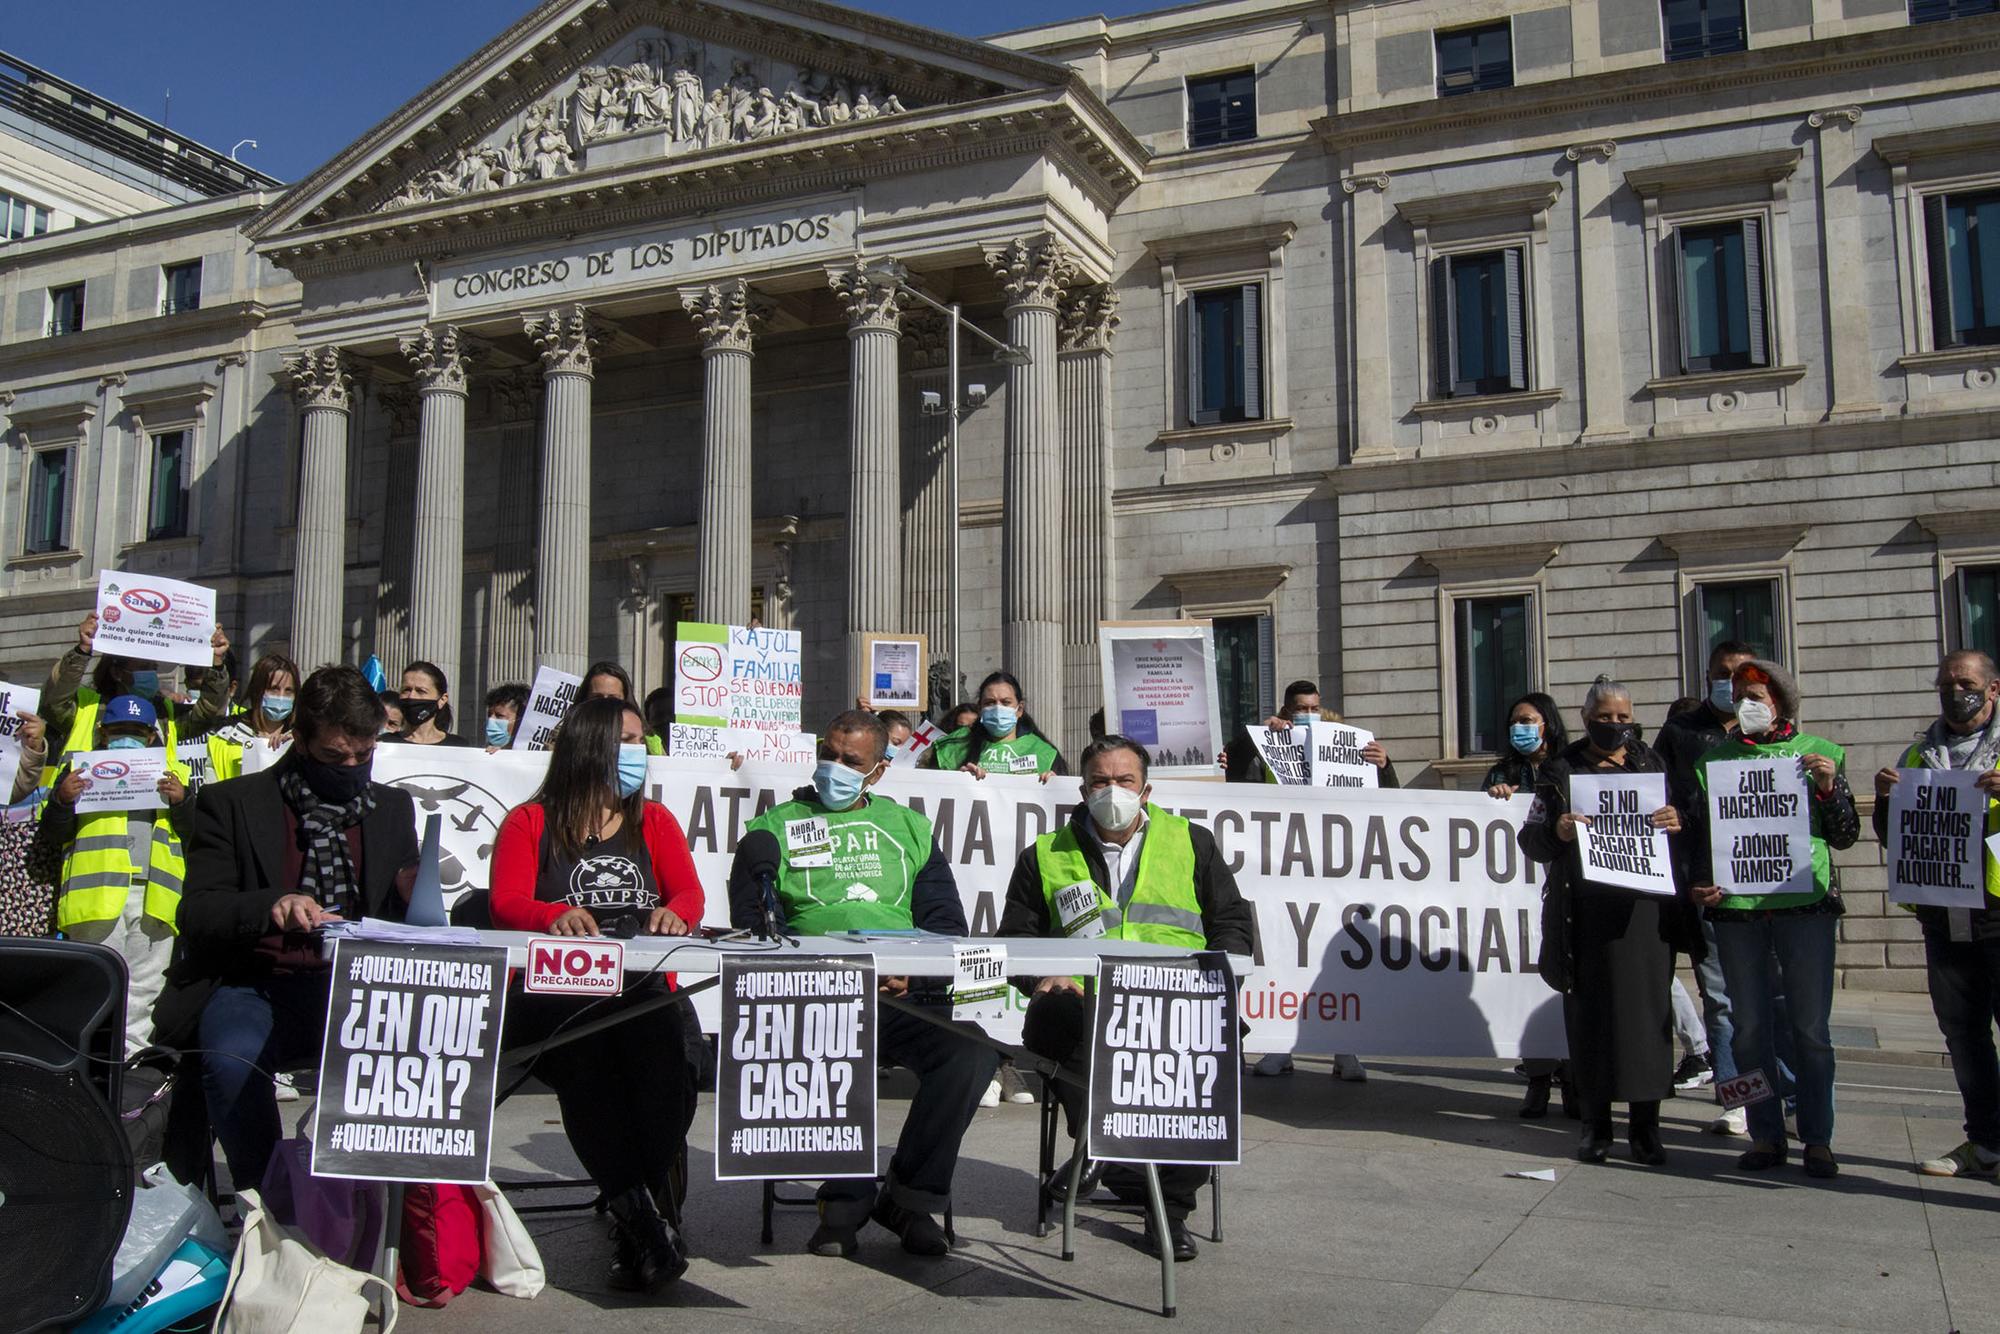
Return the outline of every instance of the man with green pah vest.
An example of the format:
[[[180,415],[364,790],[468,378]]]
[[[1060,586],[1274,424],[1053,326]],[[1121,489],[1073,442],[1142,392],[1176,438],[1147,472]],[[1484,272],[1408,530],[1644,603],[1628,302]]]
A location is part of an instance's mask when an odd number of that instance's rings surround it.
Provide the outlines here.
[[[57,892],[57,927],[68,938],[107,945],[124,956],[128,969],[126,1044],[131,1051],[152,1043],[154,1005],[162,990],[176,932],[185,866],[180,824],[186,806],[188,773],[169,752],[166,773],[157,783],[166,811],[75,811],[75,803],[87,787],[86,775],[65,766],[44,812],[45,836],[62,841],[63,857]],[[135,750],[160,746],[157,713],[150,702],[128,693],[109,700],[96,723],[94,750]]]
[[[952,871],[934,840],[931,820],[869,790],[887,770],[887,728],[874,713],[852,709],[833,718],[819,744],[813,783],[794,792],[792,799],[749,821],[730,871],[729,890],[732,924],[742,929],[759,925],[761,897],[756,872],[775,858],[779,927],[804,936],[856,930],[922,930],[961,938],[969,933]],[[918,1083],[881,1193],[872,1179],[829,1179],[817,1192],[821,1223],[808,1242],[810,1252],[830,1256],[853,1256],[858,1232],[870,1218],[898,1235],[909,1254],[943,1256],[948,1250],[946,1235],[933,1215],[945,1211],[962,1139],[997,1064],[997,1052],[898,1008],[879,1010],[878,1056],[915,1072]],[[948,991],[911,988],[907,977],[877,978],[884,996],[949,1005]]]
[[[1211,833],[1149,803],[1148,756],[1143,746],[1119,735],[1092,742],[1081,760],[1083,806],[1073,809],[1068,824],[1022,851],[1010,881],[999,936],[1092,937],[1140,941],[1181,949],[1208,949],[1249,955],[1253,941],[1253,915]],[[1088,1005],[1080,981],[1072,976],[1015,980],[1032,992],[1024,1020],[1023,1045],[1083,1078],[1091,1046]],[[1198,1251],[1185,1223],[1209,1169],[1197,1166],[1164,1166],[1159,1171],[1174,1256],[1180,1262],[1194,1259]],[[1143,1174],[1131,1167],[1114,1167],[1101,1173],[1105,1185],[1131,1203],[1146,1199]],[[1056,1085],[1072,1137],[1083,1125],[1085,1093],[1082,1087],[1064,1082]],[[1066,1188],[1067,1176],[1060,1169],[1044,1190]],[[1161,1240],[1149,1233],[1148,1244],[1157,1250]]]
[[[1920,905],[1911,909],[1922,923],[1929,988],[1935,1016],[1945,1040],[1964,1109],[1966,1141],[1946,1155],[1920,1163],[1919,1172],[1934,1176],[2000,1177],[2000,1057],[1996,1056],[1992,1022],[2000,1015],[2000,862],[1989,849],[1984,855],[1985,904],[1979,909]],[[1987,803],[1981,839],[2000,831],[2000,696],[2000,675],[1988,654],[1961,650],[1942,659],[1934,680],[1941,714],[1892,766],[1876,774],[1875,832],[1886,847],[1889,843],[1889,806],[1897,768],[1968,771],[1980,774],[1977,784]]]

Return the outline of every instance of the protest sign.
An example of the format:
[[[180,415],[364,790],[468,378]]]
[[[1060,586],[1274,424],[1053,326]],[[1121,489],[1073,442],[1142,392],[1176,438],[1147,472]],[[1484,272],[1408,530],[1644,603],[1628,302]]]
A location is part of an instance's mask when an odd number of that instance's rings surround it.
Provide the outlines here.
[[[1977,787],[1979,772],[1959,770],[1934,770],[1898,768],[1890,799],[1887,848],[1888,896],[1893,902],[1961,908],[1985,907],[1984,836],[1988,798]]]
[[[527,993],[596,996],[617,996],[623,992],[624,947],[621,941],[596,937],[536,937],[527,944],[528,967],[523,971],[523,987]]]
[[[1666,832],[1653,828],[1651,816],[1667,804],[1664,773],[1572,775],[1569,784],[1571,812],[1590,821],[1577,824],[1584,880],[1591,883],[1669,896],[1676,892]]]
[[[1257,748],[1260,757],[1279,785],[1302,786],[1311,783],[1311,757],[1312,733],[1309,727],[1289,727],[1277,730],[1252,725],[1245,729]]]
[[[670,755],[685,759],[703,758],[726,759],[731,752],[731,733],[728,729],[705,725],[676,722],[671,724],[667,750]]]
[[[877,1169],[876,975],[872,956],[781,958],[730,954],[721,963],[721,1016],[715,1118],[717,1180],[872,1177]]]
[[[814,734],[796,731],[774,732],[745,728],[730,730],[728,737],[731,751],[742,757],[743,762],[784,766],[809,766],[815,763],[817,740]]]
[[[927,641],[925,636],[897,637],[865,635],[867,696],[870,707],[877,709],[922,710],[926,681]]]
[[[1734,1110],[1770,1100],[1775,1095],[1766,1075],[1759,1069],[1742,1073],[1733,1079],[1717,1080],[1714,1087],[1717,1099],[1724,1110]]]
[[[82,775],[86,785],[73,806],[79,814],[108,811],[162,810],[166,806],[156,787],[166,772],[167,752],[161,746],[138,749],[90,751],[76,754],[70,761],[71,772]]]
[[[213,633],[217,627],[214,592],[206,588],[154,575],[135,575],[117,571],[100,571],[96,607],[98,621],[93,650],[97,653],[205,668],[214,665]]]
[[[1811,891],[1814,883],[1810,839],[1810,813],[1802,763],[1796,756],[1767,759],[1716,761],[1706,765],[1713,878],[1726,894],[1744,896]]]
[[[802,639],[797,631],[683,622],[676,626],[675,673],[675,720],[717,727],[781,731],[800,731],[802,716]]]
[[[1562,1002],[1538,976],[1541,868],[1521,855],[1516,836],[1531,801],[1525,794],[1498,801],[1478,792],[1215,785],[1168,780],[1154,784],[1153,803],[1209,830],[1256,917],[1256,969],[1242,990],[1246,1050],[1454,1057],[1563,1056]],[[1080,800],[1075,785],[914,769],[898,763],[870,792],[908,805],[932,821],[940,853],[952,871],[972,935],[994,934],[1015,860],[1036,837],[1063,826]],[[442,879],[447,898],[487,885],[498,821],[537,790],[548,756],[387,745],[376,752],[375,777],[412,793],[420,831],[426,812],[442,812]],[[732,772],[720,760],[653,757],[645,791],[677,816],[703,884],[723,886],[748,820],[791,796],[801,780],[796,768],[749,765]],[[983,1025],[998,1038],[1016,1039],[1026,999],[1010,992],[1006,1019]],[[718,1023],[712,991],[695,998],[695,1010],[710,1033]],[[711,892],[705,923],[728,924],[727,896]]]
[[[488,1179],[493,1112],[507,978],[507,952],[499,948],[373,942],[341,938],[334,945],[330,993],[312,1132],[312,1173],[318,1176],[396,1181],[477,1184]]]
[[[951,994],[954,1020],[975,1021],[1000,1018],[1007,1007],[1006,946],[998,944],[954,945],[954,976]]]
[[[891,764],[898,764],[914,769],[922,759],[946,733],[927,718],[918,723],[902,746],[891,750],[888,757]]]
[[[1313,785],[1322,787],[1379,788],[1379,769],[1361,755],[1362,749],[1375,740],[1371,732],[1351,725],[1325,720],[1315,720],[1310,727],[1312,747],[1310,762],[1310,780]]]
[[[22,713],[37,714],[40,703],[40,691],[35,688],[0,683],[0,776],[9,782],[18,769],[21,752],[20,730]]]
[[[1101,967],[1094,1016],[1088,1092],[1088,1155],[1101,1161],[1231,1165],[1240,1161],[1240,1060],[1235,984],[1226,954],[1205,951],[1191,957],[1123,958]]]
[[[545,665],[539,667],[530,690],[528,703],[517,720],[511,744],[514,750],[546,750],[551,747],[553,731],[581,695],[583,682],[581,677]]]
[[[1101,622],[1100,645],[1106,723],[1111,729],[1148,748],[1152,777],[1218,777],[1217,760],[1222,744],[1212,624],[1204,620],[1176,622]]]
[[[205,741],[190,741],[177,744],[175,751],[176,759],[186,772],[183,779],[191,801],[206,783],[215,780],[210,752]]]

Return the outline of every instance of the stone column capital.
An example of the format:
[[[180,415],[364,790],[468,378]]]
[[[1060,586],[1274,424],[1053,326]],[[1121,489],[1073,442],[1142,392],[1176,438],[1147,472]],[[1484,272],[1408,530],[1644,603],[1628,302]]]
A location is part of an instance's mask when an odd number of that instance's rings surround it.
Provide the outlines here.
[[[543,377],[530,368],[521,368],[486,379],[500,418],[503,422],[521,422],[534,420],[539,414],[544,386]]]
[[[318,409],[345,412],[350,411],[352,396],[352,379],[345,354],[337,347],[326,345],[284,355],[282,373],[292,396],[300,409]]]
[[[1608,162],[1616,154],[1618,146],[1615,140],[1603,140],[1569,146],[1565,150],[1564,157],[1571,162],[1581,162],[1588,158],[1594,158]]]
[[[684,310],[693,318],[702,339],[704,356],[728,352],[751,354],[754,350],[754,337],[769,314],[769,303],[740,278],[702,287],[680,289],[680,297]]]
[[[417,387],[420,394],[444,392],[466,395],[468,374],[477,354],[471,340],[462,336],[455,325],[427,326],[398,339],[399,349],[415,370]]]
[[[1386,193],[1390,184],[1390,177],[1385,173],[1371,173],[1341,177],[1340,186],[1344,194],[1353,195],[1363,190],[1369,190]]]
[[[1074,288],[1065,294],[1059,310],[1059,349],[1064,352],[1110,352],[1113,335],[1122,319],[1117,312],[1119,300],[1116,290],[1108,284]]]
[[[986,249],[986,260],[1000,282],[1008,311],[1023,308],[1057,309],[1060,292],[1074,280],[1077,270],[1075,254],[1057,237],[1044,233]]]
[[[1859,122],[1864,113],[1858,105],[1816,110],[1809,114],[1806,120],[1807,126],[1814,130],[1823,130],[1830,125],[1842,129],[1852,129]]]
[[[523,329],[540,351],[545,376],[568,374],[588,377],[594,374],[594,355],[604,339],[604,331],[591,319],[589,311],[581,304],[523,315]]]
[[[950,332],[948,316],[922,306],[904,314],[901,321],[904,367],[911,370],[932,370],[947,368],[949,359],[948,343]]]
[[[828,269],[829,282],[848,315],[850,335],[871,331],[898,332],[902,313],[903,283],[907,275],[904,267],[892,261],[857,261],[853,266]]]
[[[420,418],[419,394],[408,385],[389,385],[382,388],[376,395],[378,403],[388,415],[391,435],[396,436],[411,434],[417,429]]]

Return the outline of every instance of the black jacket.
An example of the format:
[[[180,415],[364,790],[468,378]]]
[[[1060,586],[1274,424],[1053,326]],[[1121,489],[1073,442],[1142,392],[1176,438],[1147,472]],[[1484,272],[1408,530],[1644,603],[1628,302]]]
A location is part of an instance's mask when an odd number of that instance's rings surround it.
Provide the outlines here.
[[[1227,863],[1210,832],[1199,825],[1189,825],[1195,857],[1195,892],[1208,948],[1244,956],[1253,952],[1255,923],[1253,909],[1242,896]],[[1003,937],[1045,937],[1057,934],[1050,921],[1047,898],[1044,894],[1035,846],[1031,843],[1020,854],[1010,880],[998,934]],[[1095,884],[1115,901],[1116,897],[1098,841],[1084,825],[1091,819],[1086,807],[1078,806],[1070,817]],[[1025,980],[1031,988],[1033,979],[1015,979],[1017,987]],[[1143,861],[1147,853],[1142,843],[1140,855]]]
[[[273,931],[270,913],[277,900],[297,888],[285,883],[287,815],[278,780],[291,761],[288,756],[269,770],[205,786],[196,797],[187,836],[185,888],[178,915],[179,935],[165,990],[154,1014],[159,1042],[181,1046],[190,1041],[202,1007],[218,981],[255,972],[258,942]],[[401,918],[406,904],[398,882],[409,883],[419,858],[413,801],[404,790],[376,783],[374,809],[361,821],[362,916]]]
[[[1667,768],[1669,801],[1682,811],[1684,819],[1693,811],[1705,808],[1705,799],[1696,772],[1696,765],[1703,756],[1728,738],[1730,720],[1718,714],[1707,702],[1667,720],[1655,738],[1654,748]]]

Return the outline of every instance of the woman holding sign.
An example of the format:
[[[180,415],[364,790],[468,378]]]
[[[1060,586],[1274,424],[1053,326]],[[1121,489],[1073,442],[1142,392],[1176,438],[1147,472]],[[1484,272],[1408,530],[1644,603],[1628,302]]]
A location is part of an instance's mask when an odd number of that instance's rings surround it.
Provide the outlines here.
[[[643,719],[634,703],[600,696],[573,705],[556,732],[544,783],[531,800],[508,814],[499,831],[492,861],[491,914],[496,928],[565,936],[594,936],[618,923],[628,933],[687,936],[701,920],[705,898],[681,826],[665,807],[642,796],[647,764]],[[609,1282],[624,1290],[649,1290],[678,1278],[688,1265],[679,1235],[659,1209],[683,1154],[694,1102],[684,1004],[649,1010],[536,1057],[533,1070],[556,1091],[567,1137],[616,1218]],[[544,1040],[589,1010],[593,1020],[658,992],[666,980],[649,974],[611,1001],[513,992],[507,1003],[509,1044]]]
[[[978,720],[940,739],[931,753],[936,769],[959,770],[983,779],[990,773],[1039,774],[1045,783],[1052,774],[1067,772],[1060,755],[1026,711],[1026,701],[1017,678],[1011,672],[994,671],[982,681],[978,695]]]
[[[1738,731],[1698,761],[1695,769],[1707,803],[1694,817],[1692,878],[1695,896],[1708,910],[1736,1022],[1732,1046],[1740,1080],[1759,1074],[1775,1080],[1777,1064],[1772,996],[1784,995],[1794,1044],[1797,1123],[1807,1174],[1822,1179],[1838,1175],[1832,1151],[1835,1061],[1830,1032],[1837,920],[1843,908],[1833,885],[1830,850],[1852,847],[1860,829],[1840,746],[1798,729],[1799,693],[1790,673],[1773,661],[1751,658],[1732,673]],[[1761,1171],[1783,1163],[1788,1153],[1782,1104],[1773,1096],[1747,1105],[1752,1147],[1738,1159],[1742,1170]]]
[[[1583,710],[1585,736],[1540,766],[1533,803],[1519,842],[1526,856],[1549,867],[1543,890],[1542,977],[1563,994],[1571,1073],[1584,1121],[1576,1156],[1584,1162],[1604,1162],[1612,1145],[1612,1102],[1627,1102],[1631,1156],[1642,1165],[1661,1165],[1667,1157],[1659,1135],[1659,1101],[1672,1095],[1672,1020],[1669,994],[1676,950],[1695,954],[1702,949],[1698,924],[1686,900],[1674,895],[1670,866],[1664,865],[1667,894],[1605,882],[1595,862],[1587,870],[1583,845],[1596,821],[1610,825],[1602,798],[1579,799],[1584,790],[1610,795],[1619,820],[1639,826],[1639,835],[1623,834],[1620,842],[1642,845],[1651,831],[1679,833],[1681,814],[1665,800],[1664,763],[1639,739],[1629,687],[1601,675],[1587,693]],[[1629,814],[1618,793],[1656,791],[1656,803]]]

